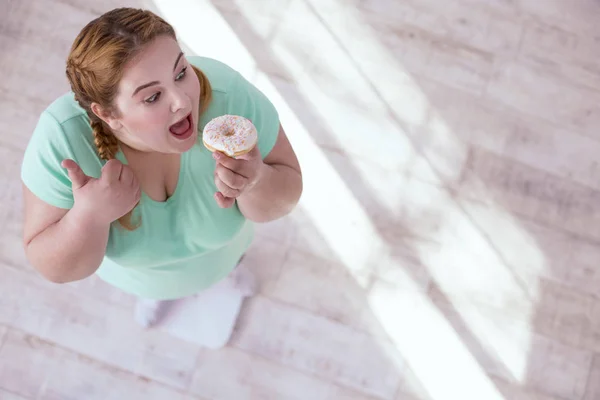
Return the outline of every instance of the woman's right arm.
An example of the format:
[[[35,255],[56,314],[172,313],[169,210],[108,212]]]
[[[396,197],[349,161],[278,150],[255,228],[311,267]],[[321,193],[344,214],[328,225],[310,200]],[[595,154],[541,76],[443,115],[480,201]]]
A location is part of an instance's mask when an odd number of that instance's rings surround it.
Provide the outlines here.
[[[117,220],[132,210],[141,198],[141,188],[131,168],[115,159],[107,161],[101,170],[101,176],[97,178],[87,176],[75,161],[67,159],[60,164],[67,170],[73,192],[74,204],[71,209],[63,209],[52,206],[43,201],[24,185],[24,244],[28,260],[43,276],[53,282],[62,283],[83,279],[91,275],[99,268],[106,251],[111,223]]]
[[[105,254],[109,235],[110,223],[99,223],[96,218],[92,218],[91,211],[84,210],[75,203],[72,209],[57,208],[46,203],[33,194],[27,187],[23,185],[24,213],[24,229],[23,236],[25,252],[28,260],[46,279],[56,283],[64,283],[83,279],[93,274],[99,267]]]

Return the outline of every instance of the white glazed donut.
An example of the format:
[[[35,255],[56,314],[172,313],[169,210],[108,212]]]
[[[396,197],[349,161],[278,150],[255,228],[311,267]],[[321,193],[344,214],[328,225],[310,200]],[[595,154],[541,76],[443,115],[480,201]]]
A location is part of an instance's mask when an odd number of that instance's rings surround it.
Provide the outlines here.
[[[257,142],[257,130],[250,120],[240,116],[230,115],[225,115],[213,119],[206,125],[203,131],[203,143],[206,148],[212,152],[217,151],[222,152],[231,157],[236,157],[250,152],[255,146]]]

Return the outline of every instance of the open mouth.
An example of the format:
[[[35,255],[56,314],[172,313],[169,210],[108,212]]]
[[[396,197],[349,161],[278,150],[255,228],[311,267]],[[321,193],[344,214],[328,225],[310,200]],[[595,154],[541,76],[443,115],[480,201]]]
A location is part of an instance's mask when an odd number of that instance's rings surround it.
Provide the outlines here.
[[[191,113],[184,118],[178,122],[170,126],[169,130],[171,134],[179,139],[186,139],[191,136],[193,129],[192,118]]]

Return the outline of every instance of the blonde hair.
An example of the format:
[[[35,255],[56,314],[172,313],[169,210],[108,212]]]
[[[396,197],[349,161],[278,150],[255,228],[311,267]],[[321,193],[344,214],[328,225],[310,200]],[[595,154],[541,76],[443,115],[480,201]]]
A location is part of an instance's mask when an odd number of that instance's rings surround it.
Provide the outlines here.
[[[87,113],[94,136],[94,141],[99,157],[104,160],[114,159],[119,149],[119,142],[106,123],[92,112],[91,105],[95,103],[108,112],[118,115],[118,111],[113,105],[126,64],[141,52],[151,41],[164,34],[176,40],[176,35],[172,26],[159,16],[147,10],[128,8],[118,8],[104,14],[87,24],[75,39],[67,59],[66,74],[76,100]],[[200,115],[208,106],[211,100],[212,92],[208,79],[199,69],[192,66],[200,83],[201,92],[200,99]],[[132,223],[132,211],[119,219],[119,223],[127,230],[133,230],[140,226]]]

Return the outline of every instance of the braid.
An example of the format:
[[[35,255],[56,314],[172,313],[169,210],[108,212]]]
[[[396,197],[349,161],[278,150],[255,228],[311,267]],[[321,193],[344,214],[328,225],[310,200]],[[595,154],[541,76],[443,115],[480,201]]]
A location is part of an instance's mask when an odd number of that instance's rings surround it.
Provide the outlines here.
[[[104,14],[88,23],[79,33],[73,43],[66,61],[66,74],[75,99],[82,109],[86,111],[93,134],[94,143],[99,158],[105,162],[115,159],[119,152],[119,141],[106,122],[92,111],[92,104],[98,104],[104,112],[115,111],[115,116],[119,114],[114,102],[118,94],[119,84],[128,63],[135,58],[156,38],[164,36],[177,40],[176,32],[171,25],[159,16],[147,10],[128,8],[118,8]],[[199,77],[203,93],[201,97],[201,113],[210,102],[210,85],[205,77],[200,73]],[[132,230],[136,228],[131,224],[131,212],[118,220],[125,229]]]
[[[119,148],[119,142],[115,135],[107,128],[104,122],[91,111],[91,100],[87,98],[87,93],[94,92],[87,89],[93,80],[93,74],[80,66],[72,60],[70,58],[67,63],[66,73],[68,78],[71,83],[75,99],[86,112],[88,116],[94,137],[94,141],[99,157],[103,160],[107,161],[115,158]],[[127,230],[132,231],[136,229],[140,224],[132,224],[133,209],[118,220],[121,226]]]
[[[104,160],[107,161],[115,158],[119,148],[119,143],[115,135],[107,129],[105,129],[104,121],[102,121],[92,113],[88,113],[94,137],[94,141],[99,157]],[[140,224],[132,224],[133,209],[118,220],[122,227],[130,231],[135,230]]]
[[[91,105],[92,101],[88,98],[88,93],[93,93],[88,86],[93,82],[93,74],[70,58],[67,62],[66,74],[72,86],[72,90],[75,95],[75,99],[84,110],[86,110],[94,136],[94,143],[97,149],[98,154],[100,158],[106,161],[113,159],[118,151],[118,140],[110,130],[106,128],[104,122],[91,111]]]
[[[100,158],[106,161],[113,159],[118,151],[118,140],[112,132],[109,133],[105,130],[103,122],[94,116],[93,118],[90,118],[90,122],[93,132],[94,138],[94,142],[97,149],[98,154]]]

